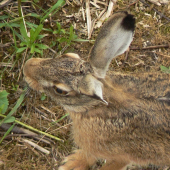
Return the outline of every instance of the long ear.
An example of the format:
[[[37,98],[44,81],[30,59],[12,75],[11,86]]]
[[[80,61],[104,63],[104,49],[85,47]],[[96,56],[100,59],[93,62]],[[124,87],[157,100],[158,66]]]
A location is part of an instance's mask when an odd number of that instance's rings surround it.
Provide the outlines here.
[[[118,12],[113,15],[103,26],[100,31],[98,35],[95,43],[90,53],[89,60],[90,63],[94,70],[96,76],[100,78],[104,78],[108,69],[110,63],[113,58],[125,52],[128,48],[133,39],[133,35],[135,27],[135,21],[134,17],[126,12]]]

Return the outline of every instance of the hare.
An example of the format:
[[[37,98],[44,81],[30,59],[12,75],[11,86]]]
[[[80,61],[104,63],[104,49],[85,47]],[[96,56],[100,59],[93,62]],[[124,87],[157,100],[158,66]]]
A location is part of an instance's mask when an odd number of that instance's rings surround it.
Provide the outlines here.
[[[135,27],[135,21],[134,16],[125,12],[116,13],[104,24],[99,33],[95,43],[90,52],[88,61],[83,61],[77,54],[71,53],[64,54],[60,57],[52,59],[32,58],[27,61],[23,71],[26,81],[32,89],[45,93],[55,100],[56,104],[60,105],[69,113],[73,123],[72,130],[74,140],[79,148],[72,154],[65,159],[63,164],[59,168],[59,170],[86,170],[95,163],[98,159],[104,159],[107,161],[100,170],[121,170],[126,169],[128,165],[133,164],[143,165],[152,164],[163,166],[165,165],[170,166],[170,78],[170,74],[160,73],[148,73],[126,74],[118,73],[106,74],[112,59],[126,51],[132,41]]]

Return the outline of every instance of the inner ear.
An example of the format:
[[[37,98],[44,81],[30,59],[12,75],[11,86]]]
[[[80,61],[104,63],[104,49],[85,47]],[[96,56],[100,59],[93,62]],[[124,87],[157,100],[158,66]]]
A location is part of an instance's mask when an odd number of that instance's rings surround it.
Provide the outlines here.
[[[108,105],[108,102],[105,100],[96,95],[92,96],[92,98],[93,98],[100,101],[106,105]]]
[[[89,74],[85,76],[81,81],[78,86],[78,89],[81,94],[84,94],[92,97],[93,98],[94,98],[103,102],[106,104],[108,103],[103,99],[103,84],[98,80],[90,74]]]

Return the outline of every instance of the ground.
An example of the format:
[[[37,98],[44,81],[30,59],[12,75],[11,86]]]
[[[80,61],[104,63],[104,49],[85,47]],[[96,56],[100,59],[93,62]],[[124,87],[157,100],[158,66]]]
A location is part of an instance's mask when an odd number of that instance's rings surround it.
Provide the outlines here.
[[[0,145],[0,169],[11,170],[16,170],[37,169],[46,170],[57,169],[63,158],[71,152],[76,146],[71,137],[71,121],[64,110],[60,106],[56,106],[54,102],[50,98],[46,97],[39,93],[29,90],[22,103],[13,115],[18,121],[28,125],[39,130],[60,138],[61,141],[36,133],[39,138],[35,140],[35,136],[25,131],[20,134],[16,133],[20,130],[13,131],[4,139]],[[170,67],[170,61],[170,4],[158,6],[147,1],[119,0],[113,8],[112,13],[119,11],[127,11],[135,16],[136,20],[136,26],[134,38],[129,51],[115,59],[110,66],[110,71],[130,72],[156,72],[161,71],[160,66]],[[33,57],[54,57],[63,53],[70,52],[78,53],[83,59],[87,59],[89,51],[92,46],[100,28],[93,29],[92,36],[88,39],[87,26],[87,20],[82,18],[87,7],[84,2],[77,0],[75,1],[67,0],[65,5],[58,10],[54,15],[49,16],[43,24],[43,28],[50,29],[54,32],[49,32],[44,29],[40,33],[45,36],[41,41],[41,43],[49,46],[50,48],[43,50],[43,56],[35,52]],[[20,29],[14,26],[12,27],[0,27],[0,79],[0,91],[5,90],[8,92],[9,107],[5,115],[14,107],[26,84],[23,77],[22,70],[24,62],[32,55],[27,51],[16,54],[16,49],[14,44],[15,40],[13,29],[20,34]],[[32,3],[28,1],[22,3],[24,15],[31,14],[43,15],[44,11],[56,4],[56,0],[46,1],[48,0],[39,0]],[[10,1],[12,2],[0,8],[0,16],[9,15],[9,19],[0,18],[0,23],[4,23],[9,22],[9,20],[18,18],[18,7],[17,1]],[[54,31],[57,30],[56,22],[60,23],[63,30],[69,32],[70,26],[73,25],[74,33],[80,39],[88,40],[83,42],[72,41],[70,44],[66,40],[61,42],[62,34],[55,34]],[[103,0],[97,4],[101,8],[98,8],[91,4],[90,9],[92,21],[98,22],[97,17],[103,10],[107,10],[107,1]],[[148,167],[130,167],[130,169],[142,170],[160,169],[168,169],[168,167],[155,167],[151,165]],[[34,17],[26,16],[25,20],[38,25],[40,24],[40,20]],[[0,127],[0,135],[2,138],[9,127]],[[21,40],[16,36],[16,46],[20,46]],[[17,127],[32,131],[24,126],[16,123]],[[92,168],[95,169],[101,166],[101,161]],[[41,147],[36,149],[33,143]],[[41,138],[46,139],[46,141],[40,141]],[[47,153],[41,149],[46,149]],[[65,37],[68,39],[70,34]],[[56,41],[60,38],[60,41]],[[2,120],[2,115],[0,118]]]

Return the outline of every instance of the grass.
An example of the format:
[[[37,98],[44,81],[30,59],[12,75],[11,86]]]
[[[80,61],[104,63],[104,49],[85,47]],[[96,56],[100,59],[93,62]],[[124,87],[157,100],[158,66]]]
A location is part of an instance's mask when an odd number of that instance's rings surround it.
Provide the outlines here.
[[[43,13],[41,14],[43,17],[35,13],[29,13],[24,16],[22,7],[21,3],[21,0],[18,0],[18,15],[19,16],[4,12],[4,15],[0,16],[1,23],[0,24],[0,29],[7,28],[11,29],[13,41],[14,44],[11,49],[12,53],[11,57],[7,61],[5,56],[2,60],[6,65],[12,61],[15,55],[15,59],[13,62],[10,70],[15,68],[18,61],[21,63],[22,61],[21,68],[20,66],[21,71],[19,72],[17,82],[19,80],[23,66],[24,62],[25,62],[26,58],[30,58],[39,54],[43,57],[43,50],[50,48],[55,46],[57,41],[59,44],[59,51],[62,50],[62,43],[66,44],[67,47],[71,45],[73,42],[77,41],[81,42],[87,40],[79,39],[75,33],[72,25],[71,24],[69,30],[63,29],[60,23],[56,21],[56,29],[53,30],[49,28],[45,28],[44,25],[45,20],[51,16],[57,13],[65,3],[65,0],[60,0],[55,3],[52,7],[46,10],[42,9]],[[24,98],[26,94],[26,91],[23,92],[18,99],[14,107],[9,112],[10,108],[7,106],[9,105],[8,96],[10,92],[15,93],[18,89],[18,85],[13,82],[11,84],[12,88],[10,89],[0,91],[0,118],[1,116],[0,123],[0,127],[4,123],[9,123],[12,125],[1,138],[0,143],[1,144],[3,140],[7,137],[15,125],[18,124],[26,128],[44,135],[56,140],[62,141],[61,139],[48,133],[44,132],[22,122],[18,120],[14,115],[22,105]],[[42,43],[44,38],[49,34],[53,34],[57,35],[57,39],[50,47],[47,45]],[[0,75],[1,81],[6,76],[5,74],[8,69],[8,66],[5,66]],[[56,121],[57,123],[69,115],[65,114],[66,115],[62,116]],[[39,23],[38,25],[34,23],[29,21],[31,17],[33,21],[35,20]],[[42,95],[40,100],[45,100],[47,96]],[[32,3],[36,6],[41,9],[41,8],[34,3]],[[55,121],[54,121],[51,126],[55,125]],[[21,54],[24,54],[24,57],[21,57]],[[9,93],[6,91],[10,91]]]
[[[34,53],[39,53],[43,56],[43,50],[48,48],[47,46],[41,43],[41,40],[46,36],[40,34],[43,28],[43,24],[46,18],[48,18],[50,13],[54,12],[54,14],[65,4],[65,0],[60,0],[52,7],[47,11],[45,11],[43,18],[39,18],[40,20],[40,24],[38,25],[33,24],[29,23],[29,24],[25,21],[26,17],[24,15],[22,11],[21,0],[18,0],[18,9],[19,17],[14,19],[9,15],[5,15],[1,16],[1,18],[4,22],[5,23],[0,23],[0,28],[5,27],[9,27],[13,33],[14,44],[15,46],[14,55],[18,53],[21,53],[25,51],[25,57],[29,52],[30,57],[34,55]],[[7,115],[7,116],[2,115],[3,113],[4,115],[7,110],[8,106],[9,103],[7,97],[9,93],[8,94],[5,90],[0,92],[0,96],[1,100],[0,105],[0,111],[1,117],[4,117],[4,119],[0,121],[0,126],[4,123],[9,123],[16,122],[20,124],[22,123],[18,121],[16,121],[14,116],[12,116],[17,110],[20,106],[24,100],[25,92],[21,95],[16,104],[13,108]],[[12,129],[12,128],[7,131],[3,137],[0,142],[1,143],[4,138],[9,134]],[[34,14],[32,14],[28,16],[37,17],[38,19],[38,15]],[[17,37],[20,41],[20,43],[18,47],[17,41]],[[19,26],[19,32],[18,32],[14,29]],[[69,46],[71,43],[72,39],[69,39]],[[70,27],[72,30],[72,36],[74,35],[72,27]],[[13,89],[16,90],[15,85],[11,84],[13,85]],[[61,140],[59,138],[55,137],[55,139]],[[2,71],[1,78],[3,77],[3,73]],[[25,127],[27,127],[28,128],[29,127],[25,125]],[[29,30],[29,35],[28,32],[28,28]],[[5,20],[9,20],[8,22]],[[24,56],[24,60],[25,62],[25,58]],[[31,128],[30,126],[29,129]]]
[[[27,54],[29,59],[30,58],[35,55],[40,53],[42,57],[43,55],[43,50],[44,50],[50,47],[46,45],[42,43],[43,38],[46,37],[46,34],[39,34],[43,31],[49,32],[53,34],[58,34],[60,38],[57,38],[56,42],[59,42],[59,49],[62,50],[61,43],[66,43],[67,46],[70,46],[73,41],[86,41],[82,39],[77,39],[77,35],[75,35],[74,30],[72,25],[71,25],[68,33],[65,29],[62,29],[61,25],[58,21],[56,24],[58,29],[54,30],[44,28],[44,23],[47,18],[49,18],[49,15],[52,16],[57,13],[60,8],[65,4],[65,0],[60,0],[55,3],[52,7],[45,11],[43,9],[43,15],[42,13],[43,18],[35,13],[30,13],[24,16],[22,7],[21,5],[21,0],[18,0],[18,11],[19,17],[13,17],[12,15],[8,14],[0,16],[0,20],[3,20],[3,23],[0,23],[0,28],[7,27],[11,29],[13,35],[14,45],[14,50],[13,55],[19,56],[18,55],[25,52],[23,62],[24,64]],[[0,125],[3,123],[10,123],[15,122],[15,117],[12,116],[23,101],[24,97],[23,93],[18,100],[18,101],[16,105],[12,110],[0,123]],[[2,91],[1,90],[0,95],[5,98],[0,102],[5,102],[0,107],[1,112],[0,113],[4,114],[6,111],[8,106],[8,102],[7,97],[8,93],[6,91]],[[28,22],[28,17],[33,17],[33,18],[38,20],[39,21],[39,25],[33,24],[35,23]],[[17,90],[17,86],[12,83],[13,89],[14,91]],[[1,80],[4,72],[7,67],[2,71],[1,76]],[[42,96],[42,100],[46,99],[44,98],[46,97]],[[57,45],[53,43],[51,47],[55,45]],[[21,69],[23,68],[23,64],[22,63]],[[34,5],[36,5],[35,2]],[[7,61],[10,62],[10,60]]]
[[[1,62],[5,63],[5,66],[1,72],[0,70],[0,79],[4,80],[6,76],[8,76],[7,72],[15,70],[17,64],[20,63],[20,71],[17,71],[17,76],[15,77],[13,82],[8,81],[4,82],[7,86],[11,86],[12,88],[8,87],[4,88],[7,90],[0,90],[0,127],[4,123],[11,124],[10,128],[6,131],[0,140],[0,144],[4,144],[3,140],[8,136],[15,125],[21,125],[21,126],[41,134],[42,135],[58,141],[64,141],[57,137],[53,135],[48,132],[45,132],[35,128],[31,125],[22,122],[22,115],[19,121],[17,117],[19,111],[25,104],[23,103],[26,94],[26,90],[21,94],[16,103],[12,108],[8,105],[12,102],[8,100],[9,96],[17,92],[19,87],[17,83],[20,79],[21,73],[24,63],[27,59],[32,57],[41,55],[42,58],[44,50],[52,47],[56,45],[54,44],[50,47],[43,43],[43,39],[50,34],[54,34],[58,35],[57,42],[58,40],[61,49],[61,43],[65,43],[69,47],[73,41],[79,41],[76,36],[74,32],[73,26],[71,24],[70,27],[69,32],[61,27],[61,24],[59,23],[56,24],[57,28],[53,30],[49,28],[45,28],[44,23],[46,19],[58,12],[65,3],[65,0],[60,0],[55,3],[52,7],[46,10],[41,10],[44,12],[40,14],[44,17],[42,17],[35,13],[29,13],[25,15],[24,14],[22,9],[21,0],[18,0],[18,12],[19,16],[10,13],[4,12],[2,16],[0,16],[1,23],[0,24],[0,29],[9,29],[12,34],[13,44],[8,51],[10,54],[12,51],[11,57],[2,57]],[[66,115],[60,117],[56,122],[62,121],[69,114],[64,114]],[[32,21],[36,21],[38,24],[33,23],[35,22],[30,22],[30,17]],[[45,100],[46,97],[42,96],[41,100]],[[49,126],[55,126],[55,122]],[[9,68],[7,63],[11,64],[10,65],[10,70]],[[6,40],[4,41],[9,41],[6,35]],[[23,53],[25,56],[21,57]]]

